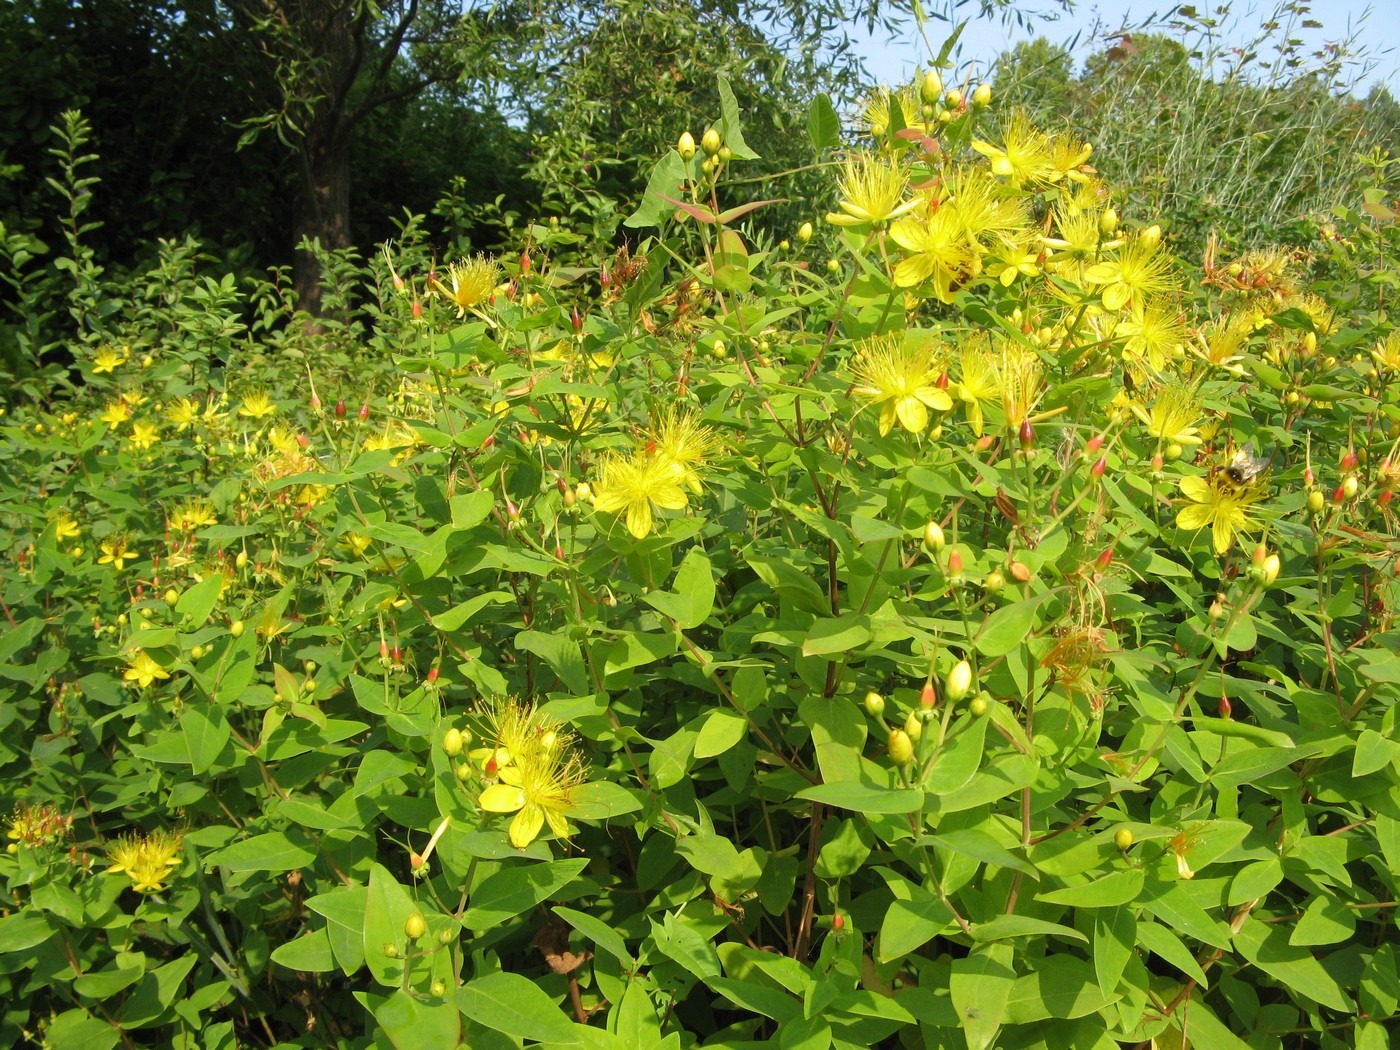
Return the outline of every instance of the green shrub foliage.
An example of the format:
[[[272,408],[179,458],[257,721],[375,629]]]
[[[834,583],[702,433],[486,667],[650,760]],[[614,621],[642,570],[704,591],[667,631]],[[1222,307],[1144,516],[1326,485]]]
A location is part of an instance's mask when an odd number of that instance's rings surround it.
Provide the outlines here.
[[[1400,250],[1383,182],[1300,245],[1183,260],[1152,222],[1121,223],[1110,171],[1092,170],[1089,129],[1048,129],[934,73],[871,98],[847,144],[829,101],[813,102],[805,130],[827,173],[826,198],[778,244],[754,232],[768,202],[743,175],[751,155],[730,85],[718,82],[719,111],[662,155],[605,259],[567,218],[529,221],[508,256],[431,260],[415,222],[367,263],[344,253],[323,262],[332,321],[288,328],[284,299],[202,274],[196,251],[174,245],[125,297],[79,259],[55,308],[81,311],[75,369],[3,418],[0,750],[9,848],[0,858],[0,1042],[58,1047],[933,1047],[1385,1047],[1400,997],[1393,927],[1400,845],[1396,581],[1400,339],[1384,310]]]

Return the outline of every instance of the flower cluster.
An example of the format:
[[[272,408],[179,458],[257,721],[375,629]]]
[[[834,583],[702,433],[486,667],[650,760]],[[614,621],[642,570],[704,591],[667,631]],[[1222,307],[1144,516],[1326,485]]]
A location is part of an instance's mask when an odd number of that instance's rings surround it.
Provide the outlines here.
[[[604,460],[593,488],[596,508],[603,512],[624,515],[627,529],[637,539],[645,538],[652,531],[656,510],[682,510],[688,505],[689,495],[702,492],[698,470],[716,450],[719,441],[711,429],[700,424],[696,415],[672,409],[665,412],[629,455],[613,454]]]
[[[158,829],[148,834],[127,833],[108,846],[107,853],[112,865],[105,870],[110,873],[124,874],[131,880],[132,888],[141,893],[159,893],[165,889],[166,881],[180,864],[183,845],[181,835]]]
[[[509,827],[510,842],[517,848],[524,849],[539,836],[546,823],[557,837],[566,838],[569,832],[565,815],[573,804],[573,792],[586,781],[586,770],[572,748],[574,737],[568,729],[538,711],[535,707],[512,699],[499,704],[485,716],[481,736],[490,746],[473,751],[471,756],[481,767],[488,783],[477,802],[485,812],[515,815]]]

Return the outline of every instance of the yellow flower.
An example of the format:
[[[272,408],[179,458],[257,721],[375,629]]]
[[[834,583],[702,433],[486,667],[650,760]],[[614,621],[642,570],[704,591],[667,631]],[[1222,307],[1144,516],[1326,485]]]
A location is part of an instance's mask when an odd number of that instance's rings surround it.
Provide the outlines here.
[[[880,407],[879,431],[882,436],[888,434],[896,422],[908,432],[922,433],[929,425],[928,410],[949,411],[953,402],[947,391],[936,386],[942,371],[931,346],[916,347],[905,344],[901,334],[871,338],[863,342],[850,365],[858,381],[852,393],[861,400]]]
[[[1117,311],[1133,300],[1173,289],[1171,257],[1159,250],[1159,244],[1139,236],[1126,243],[1119,251],[1116,259],[1096,263],[1087,269],[1084,276],[1089,283],[1103,286],[1101,294],[1104,307],[1111,311]]]
[[[140,556],[129,550],[125,536],[116,536],[102,540],[100,544],[102,555],[98,560],[99,564],[112,564],[116,571],[122,571],[125,560],[134,560]]]
[[[1249,516],[1247,508],[1267,495],[1262,488],[1255,486],[1239,486],[1229,483],[1222,472],[1207,478],[1191,475],[1180,480],[1181,491],[1192,502],[1180,510],[1176,519],[1178,527],[1195,531],[1211,525],[1213,532],[1213,548],[1217,554],[1224,554],[1230,547],[1235,533],[1248,530],[1255,524]]]
[[[153,446],[159,438],[158,428],[154,424],[146,423],[135,423],[129,441],[135,448],[145,450]]]
[[[984,140],[974,140],[971,144],[974,149],[990,159],[992,172],[1018,186],[1026,182],[1053,182],[1062,177],[1050,142],[1044,134],[1032,126],[1024,113],[1016,112],[1011,117],[1005,129],[1001,148]]]
[[[92,370],[94,374],[112,373],[128,359],[128,355],[119,352],[113,347],[104,345],[95,356]]]
[[[239,416],[247,418],[260,419],[276,412],[276,406],[264,391],[255,391],[244,397],[237,412]]]
[[[637,539],[645,538],[652,531],[654,515],[653,507],[666,510],[682,510],[688,505],[683,485],[686,480],[686,470],[673,459],[649,455],[644,450],[629,457],[613,456],[604,462],[595,486],[595,507],[606,513],[625,513],[627,530]]]
[[[107,847],[108,859],[113,862],[106,872],[124,874],[131,880],[133,889],[142,893],[156,893],[165,889],[165,881],[181,863],[182,840],[180,836],[161,830],[145,835],[127,833]]]
[[[921,105],[915,86],[907,83],[895,92],[887,87],[878,87],[868,99],[861,119],[875,139],[883,139],[889,130],[892,116],[892,103],[898,105],[904,126],[926,131],[926,125],[921,120]]]
[[[1393,331],[1387,335],[1385,340],[1379,343],[1370,351],[1378,369],[1387,372],[1393,372],[1400,371],[1400,332]]]
[[[6,837],[21,845],[32,848],[43,847],[68,835],[71,821],[63,816],[56,806],[49,803],[35,804],[17,804],[11,817],[7,818]]]
[[[495,772],[498,782],[485,788],[478,799],[479,806],[487,812],[516,814],[509,827],[510,842],[518,849],[525,849],[540,834],[546,823],[557,837],[567,838],[568,828],[564,814],[573,805],[572,792],[586,781],[586,771],[571,749],[572,733],[529,708],[510,703],[495,716],[497,725],[510,730],[511,741],[499,736],[496,754],[505,749],[509,756],[509,762],[498,763]]]
[[[1063,134],[1055,136],[1051,142],[1051,162],[1056,172],[1055,180],[1066,178],[1078,182],[1087,182],[1090,176],[1079,170],[1088,160],[1093,151],[1092,145]]]
[[[77,522],[66,512],[60,511],[55,520],[55,541],[60,542],[66,539],[79,537],[80,531]]]
[[[983,402],[996,401],[1000,395],[1000,386],[992,356],[984,351],[972,349],[964,349],[960,357],[961,379],[956,385],[957,396],[964,404],[964,410],[973,434],[979,437],[983,434],[984,424]]]
[[[1135,304],[1130,317],[1120,322],[1114,331],[1115,336],[1126,337],[1123,347],[1124,358],[1131,360],[1145,360],[1154,371],[1161,372],[1166,366],[1168,359],[1175,356],[1185,343],[1187,333],[1181,310],[1175,302],[1161,296],[1148,299],[1141,305]]]
[[[1018,431],[1024,421],[1029,419],[1034,408],[1042,396],[1043,367],[1037,355],[1028,348],[1006,344],[999,360],[994,360],[993,365],[1007,426],[1012,431]]]
[[[501,280],[502,270],[497,262],[479,255],[473,258],[455,262],[448,267],[448,275],[451,285],[450,289],[434,278],[433,288],[456,305],[458,316],[488,300]]]
[[[217,523],[217,518],[210,504],[201,500],[193,500],[185,504],[171,516],[170,523],[173,528],[182,531],[189,531]]]
[[[913,253],[896,266],[893,277],[896,286],[905,288],[932,282],[935,295],[941,302],[952,303],[955,286],[976,273],[980,267],[976,247],[956,209],[940,207],[925,219],[909,216],[900,220],[891,228],[890,236],[900,246]]]
[[[1199,416],[1200,406],[1194,393],[1187,387],[1173,384],[1164,387],[1153,402],[1150,414],[1135,402],[1131,406],[1133,413],[1147,425],[1149,434],[1162,442],[1196,446],[1202,442],[1198,428],[1194,425]]]
[[[1036,277],[1040,272],[1040,256],[1038,252],[1032,252],[1024,245],[1009,245],[986,267],[988,275],[998,280],[1005,287],[1010,287],[1018,276]]]
[[[918,207],[918,199],[904,200],[907,176],[893,159],[863,152],[845,159],[839,188],[841,212],[827,214],[826,221],[841,226],[860,226],[868,223],[880,226]]]
[[[126,682],[136,681],[143,689],[158,679],[164,680],[170,677],[169,673],[143,650],[137,649],[135,657],[130,660],[128,669],[124,673],[123,677]]]
[[[180,432],[189,428],[198,418],[199,411],[197,405],[189,398],[181,397],[172,402],[166,409],[166,420]]]
[[[713,431],[699,423],[698,417],[694,413],[681,412],[673,407],[664,413],[650,435],[649,449],[657,459],[669,459],[680,468],[681,483],[697,495],[702,489],[696,467],[702,466],[718,444]]]
[[[105,412],[98,418],[114,428],[126,422],[132,417],[124,400],[119,399],[108,403]]]
[[[341,538],[341,543],[351,551],[355,558],[362,557],[373,541],[371,536],[352,531],[344,534]]]

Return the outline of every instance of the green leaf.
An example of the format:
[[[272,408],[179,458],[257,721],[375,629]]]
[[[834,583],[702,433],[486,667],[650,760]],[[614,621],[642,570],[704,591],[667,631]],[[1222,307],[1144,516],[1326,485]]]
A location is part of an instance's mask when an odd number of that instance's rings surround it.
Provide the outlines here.
[[[224,866],[234,872],[257,871],[292,871],[308,866],[316,859],[317,852],[303,833],[294,828],[284,832],[267,832],[236,843],[203,858],[206,866]]]
[[[192,772],[197,775],[206,772],[214,763],[231,737],[232,730],[219,705],[191,699],[186,704],[179,718],[181,729],[192,768]]]
[[[949,992],[964,1032],[968,1050],[987,1050],[992,1044],[1006,1017],[1008,1001],[1016,980],[1013,964],[1013,950],[1011,945],[1000,942],[975,946],[967,957],[953,960]]]
[[[536,982],[514,973],[498,972],[479,977],[457,990],[455,1000],[461,1012],[484,1027],[519,1038],[570,1046],[579,1045],[572,1024],[552,999],[542,991]]]
[[[587,674],[579,644],[563,632],[542,632],[526,630],[516,634],[515,643],[518,649],[533,653],[543,659],[572,693],[579,696],[589,691]]]
[[[54,1050],[108,1050],[117,1045],[123,1034],[112,1023],[90,1016],[85,1010],[77,1009],[61,1013],[50,1021],[44,1033],[44,1044]]]
[[[1045,903],[1092,908],[1112,908],[1134,901],[1144,885],[1144,874],[1141,869],[1133,868],[1128,870],[1114,871],[1101,876],[1091,872],[1088,882],[1036,894],[1036,899]]]
[[[694,745],[694,754],[697,759],[710,758],[724,753],[744,739],[748,728],[748,722],[744,717],[730,710],[720,709],[711,712],[699,731]]]
[[[1308,948],[1288,944],[1289,931],[1285,927],[1263,923],[1251,917],[1246,919],[1235,937],[1235,946],[1241,955],[1298,995],[1345,1014],[1354,1013],[1355,1005],[1334,977]]]
[[[986,620],[974,640],[978,652],[987,657],[999,657],[1008,654],[1031,637],[1038,607],[1052,595],[1048,592],[996,609]]]
[[[1136,923],[1136,940],[1140,946],[1176,968],[1202,986],[1208,988],[1209,982],[1204,971],[1184,943],[1167,927],[1149,920]]]
[[[944,902],[921,888],[917,888],[911,900],[894,900],[886,911],[877,939],[877,958],[882,963],[887,963],[904,957],[917,950],[934,937],[942,933],[953,921],[953,912]]]
[[[328,933],[324,927],[298,937],[277,947],[271,954],[272,961],[289,968],[305,972],[328,972],[335,969],[337,964]]]
[[[686,163],[676,151],[672,150],[661,157],[651,170],[646,189],[636,210],[623,221],[623,225],[632,228],[661,225],[665,216],[669,213],[669,207],[662,198],[667,196],[674,197],[679,195],[687,175]]]
[[[813,148],[818,151],[838,146],[840,142],[840,124],[838,116],[829,97],[824,93],[818,93],[809,105],[807,117],[807,131]]]
[[[1064,954],[1056,954],[1035,960],[1032,970],[1017,979],[1008,998],[1006,1014],[1007,1024],[1030,1024],[1051,1019],[1070,1019],[1090,1015],[1104,1008],[1112,1000],[1100,991],[1091,964],[1080,958]]]
[[[744,160],[752,160],[759,159],[757,154],[752,151],[744,140],[738,103],[728,80],[722,75],[717,77],[717,84],[721,105],[721,117],[719,128],[723,143],[729,147],[734,158]]]
[[[461,924],[474,931],[485,931],[531,908],[552,896],[577,877],[588,864],[587,858],[576,858],[501,870],[486,878],[471,896],[469,905]]]
[[[515,602],[515,598],[509,591],[488,591],[459,604],[448,610],[433,617],[431,623],[440,630],[451,633],[459,630],[488,605],[509,604]]]
[[[900,814],[918,812],[923,806],[925,794],[918,789],[893,789],[877,784],[849,781],[842,781],[811,786],[795,793],[795,797],[820,802],[840,808],[874,814]]]
[[[1011,852],[989,833],[980,827],[951,830],[942,834],[927,836],[919,841],[926,841],[941,849],[950,850],[990,865],[1020,871],[1038,879],[1039,873],[1033,865],[1024,858]]]
[[[985,737],[991,720],[987,718],[973,718],[963,730],[944,742],[922,786],[927,793],[936,796],[948,795],[966,786],[977,772],[985,750]]]
[[[1097,910],[1094,914],[1093,958],[1096,978],[1101,992],[1106,998],[1112,996],[1119,983],[1136,944],[1136,925],[1131,910],[1125,906]]]
[[[1310,902],[1289,936],[1289,944],[1296,946],[1310,946],[1339,943],[1350,940],[1356,934],[1357,914],[1340,901],[1329,895],[1319,895]]]
[[[635,969],[636,960],[627,949],[622,936],[609,924],[586,913],[574,910],[557,904],[552,911],[585,937],[591,940],[602,950],[606,951],[619,961],[626,969]]]
[[[1088,943],[1089,938],[1075,929],[1051,922],[1021,915],[1003,914],[973,927],[972,937],[975,942],[988,942],[1010,938],[1025,937],[1055,936]]]
[[[1210,917],[1202,907],[1188,894],[1180,883],[1148,880],[1139,901],[1146,910],[1172,929],[1218,948],[1230,950],[1230,933],[1224,923]]]
[[[374,1017],[396,1050],[453,1050],[462,1043],[461,1020],[455,1001],[426,1001],[412,995],[403,989],[396,989],[388,998],[374,1006]]]
[[[814,656],[852,652],[872,639],[870,616],[857,613],[849,613],[835,618],[818,619],[809,629],[803,642],[802,652],[804,656]]]
[[[716,592],[710,560],[701,548],[693,547],[686,554],[679,568],[671,591],[653,591],[642,595],[643,601],[672,619],[680,630],[691,630],[701,625],[709,616],[713,606]]]
[[[223,588],[224,580],[222,573],[213,573],[181,594],[177,602],[175,612],[193,627],[200,627],[207,621]]]

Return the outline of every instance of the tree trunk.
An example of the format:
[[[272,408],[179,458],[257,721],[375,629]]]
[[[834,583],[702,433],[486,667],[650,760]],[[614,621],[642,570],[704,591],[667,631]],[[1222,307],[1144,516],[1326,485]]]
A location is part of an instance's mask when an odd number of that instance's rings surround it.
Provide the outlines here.
[[[321,270],[315,255],[301,247],[304,240],[317,241],[323,249],[334,250],[350,246],[350,136],[339,114],[327,114],[328,120],[318,122],[308,131],[298,163],[298,183],[293,212],[293,236],[296,247],[293,265],[293,286],[298,307],[305,310],[314,318],[321,315]]]

